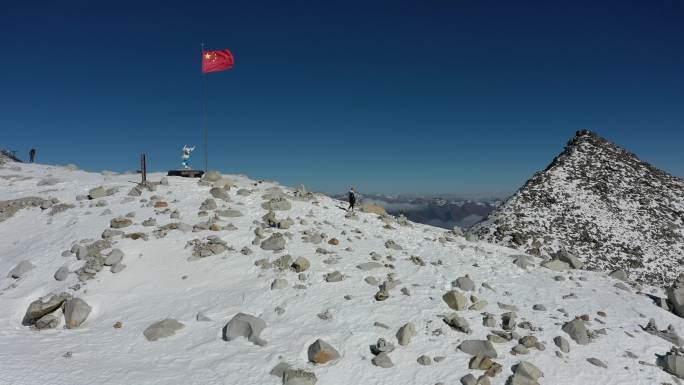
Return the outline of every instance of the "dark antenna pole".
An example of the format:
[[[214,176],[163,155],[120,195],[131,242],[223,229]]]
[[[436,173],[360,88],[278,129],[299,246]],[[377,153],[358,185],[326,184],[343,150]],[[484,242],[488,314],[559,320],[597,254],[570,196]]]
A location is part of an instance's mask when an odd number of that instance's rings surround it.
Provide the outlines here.
[[[207,106],[206,108],[207,101],[207,75],[203,71],[202,75],[203,89],[203,101],[202,105],[203,111],[203,120],[204,142],[204,171],[207,172],[208,170],[208,141],[207,118]],[[204,44],[203,42],[201,47],[202,53],[204,56]],[[204,57],[201,58],[204,60]]]
[[[146,162],[146,155],[145,153],[141,153],[141,167],[142,181],[143,185],[147,180],[146,176],[147,171]]]

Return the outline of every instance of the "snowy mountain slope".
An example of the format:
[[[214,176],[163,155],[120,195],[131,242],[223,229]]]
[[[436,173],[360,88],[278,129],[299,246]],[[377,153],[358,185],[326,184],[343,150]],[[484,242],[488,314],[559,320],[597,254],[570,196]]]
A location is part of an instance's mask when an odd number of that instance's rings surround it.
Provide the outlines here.
[[[529,354],[510,354],[517,341],[494,344],[503,371],[490,380],[493,385],[505,384],[514,365],[528,360],[544,372],[539,384],[642,384],[673,383],[673,377],[651,363],[673,345],[640,329],[653,317],[662,329],[671,323],[681,334],[684,320],[654,305],[649,297],[613,286],[618,282],[598,272],[576,271],[558,273],[539,267],[521,269],[510,262],[519,251],[482,242],[473,243],[439,229],[364,213],[348,218],[339,201],[318,195],[310,200],[296,198],[292,189],[282,187],[292,209],[275,211],[277,219],[292,218],[294,222],[289,229],[264,228],[264,239],[281,232],[287,241],[285,251],[271,252],[253,244],[256,228],[262,228],[264,194],[274,194],[276,184],[232,175],[214,184],[232,183],[226,202],[215,198],[219,210],[229,208],[242,212],[241,217],[222,217],[216,222],[224,229],[191,231],[169,230],[164,237],[159,228],[171,223],[201,224],[218,211],[207,210],[208,216],[198,216],[199,208],[210,195],[211,186],[200,186],[195,179],[168,178],[169,183],[135,197],[127,196],[138,175],[104,175],[47,166],[13,164],[0,169],[0,202],[27,197],[53,198],[75,207],[50,215],[51,209],[24,207],[0,223],[0,379],[0,384],[185,384],[282,384],[281,378],[268,374],[281,361],[315,374],[319,384],[456,384],[468,372],[479,378],[484,371],[467,368],[471,356],[457,349],[463,340],[479,340],[502,328],[501,315],[509,311],[496,303],[517,306],[518,336],[535,335],[546,350],[529,349]],[[125,269],[113,275],[107,266],[82,283],[73,271],[78,271],[89,257],[79,260],[69,252],[74,244],[92,245],[115,219],[134,212],[133,225],[119,229],[127,234],[145,232],[147,240],[113,236],[111,247],[123,250]],[[21,324],[28,305],[39,297],[64,291],[85,301],[93,308],[84,323],[75,329],[65,329],[61,309],[53,313],[61,320],[58,328],[38,330]],[[470,335],[450,328],[439,316],[453,313],[442,299],[454,280],[468,273],[476,285],[473,294],[488,303],[481,309],[458,311],[472,329]],[[242,338],[224,342],[221,329],[239,312],[261,317],[268,326],[260,335],[269,343],[259,347]],[[559,335],[571,340],[560,327],[583,313],[588,316],[587,328],[600,331],[588,346],[570,341],[570,353],[560,353],[552,340]],[[307,347],[320,337],[340,352],[341,358],[324,366],[307,362]],[[286,254],[309,259],[311,266],[302,276],[294,271],[259,267],[254,263],[267,257],[271,263]],[[203,258],[192,258],[193,248],[187,242],[216,234],[231,249]],[[185,325],[172,336],[149,342],[142,334],[149,325],[169,317]],[[393,368],[374,367],[369,347],[382,337],[397,347],[389,354]],[[389,291],[389,299],[376,301],[378,287],[363,280],[371,276],[382,282],[392,273],[397,286]],[[398,344],[396,330],[410,321],[418,332],[405,347]],[[119,191],[94,200],[75,200],[99,185]],[[16,280],[5,275],[24,259],[36,266]],[[321,243],[304,242],[302,231],[324,232]],[[52,274],[64,265],[72,272],[64,281],[56,281]],[[338,270],[346,277],[340,282],[326,282],[325,275]],[[482,313],[494,315],[496,327],[484,327]],[[276,278],[287,279],[286,288],[270,289]],[[434,359],[431,365],[423,366],[416,361],[422,354]],[[369,262],[381,263],[367,272],[356,266]],[[593,366],[586,359],[599,358],[608,368]],[[404,250],[388,249],[384,244],[391,239]],[[661,289],[647,287],[642,290],[663,297]],[[157,219],[155,226],[142,226],[148,217]],[[317,315],[328,310],[333,318],[324,320]],[[197,313],[202,312],[211,320],[197,321]],[[532,310],[537,303],[549,310]],[[159,180],[163,175],[151,174],[150,180]],[[332,237],[340,241],[338,245],[327,243]],[[169,217],[177,209],[180,219]],[[240,252],[247,246],[252,254]],[[375,321],[390,328],[374,326]],[[372,261],[371,252],[380,254]]]
[[[561,249],[572,252],[581,258],[589,269],[627,269],[631,278],[639,282],[655,285],[670,285],[684,263],[684,181],[655,168],[639,159],[633,154],[591,132],[584,130],[579,132],[545,170],[536,174],[515,194],[483,221],[469,230],[481,239],[513,247],[538,255],[550,255]]]

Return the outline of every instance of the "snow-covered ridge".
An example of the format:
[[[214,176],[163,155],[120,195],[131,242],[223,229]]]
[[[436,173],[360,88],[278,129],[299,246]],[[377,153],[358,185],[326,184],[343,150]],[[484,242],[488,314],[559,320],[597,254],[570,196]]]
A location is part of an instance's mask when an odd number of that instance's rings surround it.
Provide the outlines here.
[[[668,286],[684,266],[684,181],[643,162],[633,154],[589,131],[580,131],[546,169],[536,174],[515,194],[493,212],[487,219],[473,227],[470,232],[484,240],[510,246],[535,255],[551,255],[559,250],[566,250],[575,254],[586,263],[586,268],[607,270],[626,269],[633,280],[647,284]]]
[[[664,298],[662,289],[625,283],[598,272],[575,270],[557,272],[539,266],[539,260],[512,249],[483,242],[471,242],[455,233],[389,216],[366,213],[347,214],[344,203],[321,195],[234,175],[215,175],[204,181],[170,177],[164,183],[137,186],[138,174],[97,174],[59,167],[9,163],[0,168],[0,208],[21,200],[22,207],[5,212],[0,228],[0,384],[24,385],[137,384],[343,385],[356,384],[477,384],[552,384],[556,385],[673,383],[673,377],[655,365],[657,356],[674,347],[670,339],[684,330],[684,320],[654,304],[651,297]],[[27,309],[41,297],[59,304],[38,320],[27,316]],[[673,331],[658,335],[653,331],[671,325]],[[149,174],[151,181],[162,181],[163,174]],[[652,317],[657,326],[642,329]]]

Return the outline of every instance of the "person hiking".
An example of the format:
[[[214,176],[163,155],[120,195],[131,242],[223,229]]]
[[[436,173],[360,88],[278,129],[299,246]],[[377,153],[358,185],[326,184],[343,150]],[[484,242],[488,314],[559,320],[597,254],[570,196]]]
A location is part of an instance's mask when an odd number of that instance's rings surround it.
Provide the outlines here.
[[[356,193],[353,187],[351,187],[348,193],[348,197],[349,205],[348,211],[353,211],[356,203]]]
[[[30,163],[34,163],[35,160],[36,150],[35,148],[31,148],[29,152],[29,161]]]

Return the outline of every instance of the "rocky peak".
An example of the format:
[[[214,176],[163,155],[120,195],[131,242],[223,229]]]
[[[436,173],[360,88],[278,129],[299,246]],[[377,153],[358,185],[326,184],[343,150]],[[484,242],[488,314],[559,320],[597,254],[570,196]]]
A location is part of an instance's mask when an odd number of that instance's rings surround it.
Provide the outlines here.
[[[642,161],[634,154],[588,130],[580,130],[544,170],[537,173],[519,190],[486,219],[472,228],[470,232],[483,239],[516,247],[534,255],[543,256],[551,255],[562,249],[578,255],[586,264],[586,268],[610,270],[620,268],[627,269],[631,277],[637,281],[664,286],[673,280],[684,259],[684,181]]]

